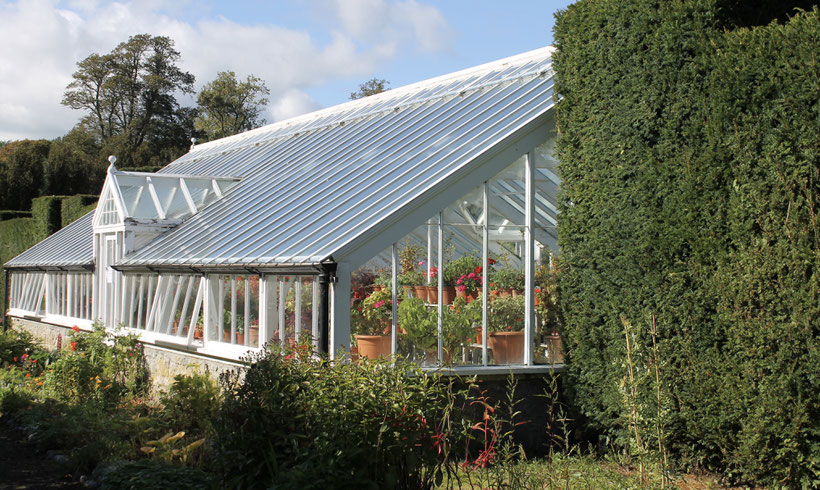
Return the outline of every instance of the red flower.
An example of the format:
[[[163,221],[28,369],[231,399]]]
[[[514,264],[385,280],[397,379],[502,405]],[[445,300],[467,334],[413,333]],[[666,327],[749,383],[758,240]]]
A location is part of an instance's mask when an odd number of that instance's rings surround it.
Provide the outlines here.
[[[80,332],[80,328],[76,325],[72,327],[72,331],[76,333],[78,333]]]
[[[14,357],[13,360],[14,363],[17,363],[18,359],[17,357]]]
[[[32,374],[28,373],[26,375],[27,379],[29,377],[31,377],[31,375]]]
[[[489,259],[488,257],[488,264],[490,265],[494,265],[496,262],[496,260],[490,257]]]
[[[76,351],[77,347],[77,343],[76,341],[72,341],[69,345],[70,350],[72,351]]]
[[[29,357],[28,354],[24,354],[21,356],[21,360],[25,360]]]
[[[474,270],[474,273],[477,274],[481,274],[483,269],[482,268],[481,266],[477,266]]]

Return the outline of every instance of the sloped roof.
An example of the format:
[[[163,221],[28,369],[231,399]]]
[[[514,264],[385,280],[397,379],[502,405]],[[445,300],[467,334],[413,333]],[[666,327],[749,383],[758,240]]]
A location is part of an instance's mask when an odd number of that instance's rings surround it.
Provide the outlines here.
[[[6,263],[3,267],[14,268],[62,268],[71,269],[87,267],[93,265],[93,237],[92,224],[94,213],[93,211],[56,232]]]
[[[468,164],[479,153],[553,107],[551,48],[545,48],[509,59],[394,90],[220,140],[200,145],[162,171],[189,174],[205,173],[243,177],[241,182],[224,198],[123,260],[122,266],[151,266],[174,264],[198,267],[294,265],[317,263],[333,255],[336,250],[451,173]]]
[[[547,113],[554,105],[551,59],[551,46],[488,64],[389,91],[197,146],[159,172],[186,175],[218,175],[242,178],[225,196],[122,260],[117,268],[125,270],[131,268],[194,267],[198,268],[302,266],[321,263],[428,190],[440,186],[447,176],[463,171],[477,157]],[[86,235],[90,249],[91,234]]]

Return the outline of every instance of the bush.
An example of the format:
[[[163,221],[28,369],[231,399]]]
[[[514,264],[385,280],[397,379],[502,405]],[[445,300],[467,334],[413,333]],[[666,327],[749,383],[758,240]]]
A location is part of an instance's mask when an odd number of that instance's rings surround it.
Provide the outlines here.
[[[160,396],[160,403],[162,410],[160,415],[172,430],[177,431],[183,430],[201,436],[210,436],[213,431],[213,423],[218,415],[222,398],[222,392],[211,376],[206,374],[182,375],[175,376],[174,381],[167,391]]]
[[[213,482],[208,474],[200,470],[155,460],[146,460],[142,461],[119,461],[99,467],[94,473],[94,477],[99,484],[101,489],[135,490],[152,489],[164,490],[169,488],[182,489],[201,489],[214,487]]]
[[[441,479],[446,468],[438,453],[448,442],[441,437],[448,429],[452,394],[439,380],[408,368],[377,362],[334,364],[314,358],[304,348],[282,352],[275,346],[268,352],[254,356],[242,383],[235,384],[225,377],[227,398],[224,404],[215,442],[215,459],[221,467],[221,474],[227,487],[257,488],[275,486],[283,488],[397,487],[402,488],[428,487]]]
[[[820,127],[817,123],[819,65],[815,61],[820,35],[820,11],[797,13],[786,23],[738,29],[756,15],[768,15],[740,2],[699,0],[688,2],[596,0],[576,3],[557,16],[555,60],[558,124],[562,131],[557,146],[563,193],[559,229],[562,257],[561,290],[569,369],[579,405],[603,439],[642,457],[650,450],[669,451],[682,463],[723,472],[734,483],[812,487],[820,483],[820,387],[820,310],[816,307],[820,285],[817,219]],[[796,3],[782,2],[764,21],[788,12]]]
[[[64,198],[62,202],[61,215],[61,225],[64,227],[78,219],[94,209],[95,209],[99,195],[78,194]]]

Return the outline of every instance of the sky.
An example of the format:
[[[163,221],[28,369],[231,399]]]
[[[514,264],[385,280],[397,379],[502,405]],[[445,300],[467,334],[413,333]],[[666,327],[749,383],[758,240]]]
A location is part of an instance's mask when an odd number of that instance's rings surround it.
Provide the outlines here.
[[[550,45],[555,12],[573,2],[569,0],[264,0],[142,0],[117,2],[98,0],[0,0],[0,141],[60,137],[69,131],[84,114],[61,105],[63,92],[72,79],[77,63],[93,53],[105,54],[134,34],[146,33],[171,37],[181,55],[178,65],[195,76],[197,92],[220,71],[233,70],[241,80],[251,73],[264,80],[271,93],[264,117],[269,123],[345,102],[361,83],[372,78],[387,79],[393,88]],[[195,106],[195,95],[178,97],[182,105]]]

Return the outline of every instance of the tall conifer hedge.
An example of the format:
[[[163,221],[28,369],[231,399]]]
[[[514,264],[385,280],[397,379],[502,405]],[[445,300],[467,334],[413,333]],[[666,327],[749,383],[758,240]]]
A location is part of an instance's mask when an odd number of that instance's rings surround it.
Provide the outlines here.
[[[784,1],[758,26],[747,28],[751,17],[741,3],[729,1],[588,0],[576,3],[558,15],[555,32],[557,90],[562,97],[557,110],[563,198],[559,227],[564,269],[561,281],[571,376],[579,405],[604,442],[627,448],[639,456],[664,449],[680,462],[722,472],[734,482],[820,486],[820,101],[820,11],[794,12]]]

